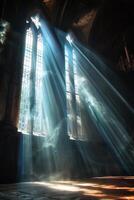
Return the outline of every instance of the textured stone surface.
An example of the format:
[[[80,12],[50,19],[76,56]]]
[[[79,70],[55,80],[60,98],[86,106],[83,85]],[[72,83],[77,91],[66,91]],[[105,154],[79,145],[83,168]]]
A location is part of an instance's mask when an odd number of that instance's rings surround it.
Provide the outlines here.
[[[49,181],[51,182],[46,181],[42,182],[28,182],[12,184],[1,184],[0,187],[0,200],[37,200],[89,200],[96,200],[100,199],[105,200],[115,199],[122,200],[129,199],[134,200],[134,177],[103,177],[99,178],[95,178],[84,181]]]

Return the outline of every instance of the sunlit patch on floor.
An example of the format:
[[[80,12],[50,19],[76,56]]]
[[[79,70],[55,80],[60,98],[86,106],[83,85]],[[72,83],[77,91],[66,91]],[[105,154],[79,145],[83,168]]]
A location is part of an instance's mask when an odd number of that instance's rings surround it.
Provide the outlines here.
[[[66,180],[61,181],[41,182],[36,182],[37,185],[41,185],[59,191],[65,191],[79,193],[79,194],[84,196],[88,196],[92,198],[101,199],[117,199],[117,198],[122,200],[129,199],[134,199],[134,186],[133,188],[131,184],[132,184],[130,180],[133,180],[134,183],[134,177],[114,177],[110,176],[112,177],[99,177],[91,179],[87,182],[75,181],[68,181],[70,180],[64,181]]]
[[[14,199],[12,200],[20,199],[24,200],[29,199],[45,199],[49,200],[54,199],[59,200],[72,200],[70,199],[77,200],[91,200],[117,200],[115,199],[122,200],[133,200],[134,198],[134,177],[132,176],[130,177],[104,177],[92,178],[85,181],[81,181],[79,180],[75,181],[71,180],[48,181],[36,182],[27,182],[15,184],[6,184],[0,185],[0,199]]]

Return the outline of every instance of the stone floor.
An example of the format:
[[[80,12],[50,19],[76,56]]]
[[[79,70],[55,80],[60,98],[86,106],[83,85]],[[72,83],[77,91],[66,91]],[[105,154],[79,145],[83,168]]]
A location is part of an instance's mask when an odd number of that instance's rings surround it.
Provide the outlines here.
[[[95,178],[89,179],[85,181],[51,181],[50,182],[46,181],[42,182],[27,182],[15,184],[1,184],[0,187],[0,200],[55,200],[91,200],[125,200],[134,200],[134,177],[130,176],[128,177],[107,177]]]

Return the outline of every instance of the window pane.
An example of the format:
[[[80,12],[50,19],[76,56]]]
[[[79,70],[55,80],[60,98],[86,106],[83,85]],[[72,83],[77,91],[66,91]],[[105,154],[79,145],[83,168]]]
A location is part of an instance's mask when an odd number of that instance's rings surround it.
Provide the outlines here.
[[[21,96],[20,109],[19,122],[19,126],[18,124],[19,131],[22,131],[24,133],[28,133],[30,129],[30,77],[31,69],[32,53],[33,37],[31,29],[28,29],[26,32],[25,50],[24,59],[23,72],[22,81]]]
[[[33,134],[38,135],[46,135],[47,130],[46,132],[45,124],[43,120],[43,40],[41,34],[39,34],[37,40],[37,51],[36,64],[35,81],[35,104],[34,121],[34,127]]]
[[[43,112],[43,40],[41,35],[40,33],[37,37],[37,47],[36,45],[33,50],[33,46],[33,35],[31,29],[28,29],[26,33],[26,37],[25,52],[24,61],[23,72],[22,85],[21,98],[20,107],[19,126],[19,130],[23,133],[30,134],[32,130],[32,134],[37,135],[46,135],[47,131],[46,130],[46,120],[42,120],[44,119]],[[36,64],[36,66],[34,66],[36,70],[33,69],[32,64],[33,64],[32,59],[33,55],[35,56]],[[34,44],[36,44],[36,38],[34,38]],[[31,97],[32,95],[33,100],[33,104],[31,101]],[[31,103],[32,105],[32,112],[31,109]],[[30,78],[33,77],[32,79]]]

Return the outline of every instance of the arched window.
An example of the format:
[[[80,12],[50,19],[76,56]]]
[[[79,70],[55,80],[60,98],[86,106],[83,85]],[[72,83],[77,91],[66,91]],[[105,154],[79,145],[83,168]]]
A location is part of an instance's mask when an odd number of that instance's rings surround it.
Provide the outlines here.
[[[31,28],[29,28],[26,32],[25,49],[24,58],[23,73],[22,80],[21,97],[20,107],[19,122],[18,127],[20,132],[21,130],[24,133],[28,133],[30,130],[30,76],[32,68],[32,58],[33,40],[33,34]]]
[[[76,52],[74,48],[69,44],[65,44],[65,82],[61,72],[64,67],[63,65],[64,55],[55,39],[57,33],[53,34],[46,24],[40,31],[39,20],[37,16],[31,18],[32,20],[29,27],[26,32],[25,50],[22,83],[21,96],[20,109],[18,129],[23,133],[28,134],[38,135],[44,136],[57,134],[57,129],[58,131],[60,126],[61,128],[67,112],[67,124],[68,134],[70,139],[85,140],[87,136],[85,133],[84,116],[84,111],[83,104],[80,98],[78,87],[79,78],[80,74],[80,70],[78,66],[78,61]],[[66,101],[65,101],[63,97],[66,93]],[[63,109],[66,107],[66,103],[67,101],[67,110]],[[66,87],[64,86],[66,81]]]
[[[87,135],[85,132],[85,128],[83,124],[84,119],[83,114],[84,111],[83,104],[80,98],[78,84],[80,76],[80,69],[78,65],[77,55],[76,54],[75,50],[71,45],[67,44],[65,47],[65,67],[66,85],[66,90],[67,108],[67,129],[69,137],[74,140],[79,140],[83,141],[87,140]]]
[[[44,51],[43,46],[43,39],[40,31],[38,25],[38,20],[36,16],[35,18],[31,18],[33,22],[31,22],[31,26],[26,31],[25,47],[24,60],[23,68],[22,83],[21,93],[20,110],[18,127],[19,131],[20,131],[25,134],[42,135],[46,135],[47,133],[45,121],[42,120],[43,116],[43,107],[42,109],[43,103],[42,91],[43,77],[43,67],[44,69],[43,60],[43,55]]]

